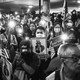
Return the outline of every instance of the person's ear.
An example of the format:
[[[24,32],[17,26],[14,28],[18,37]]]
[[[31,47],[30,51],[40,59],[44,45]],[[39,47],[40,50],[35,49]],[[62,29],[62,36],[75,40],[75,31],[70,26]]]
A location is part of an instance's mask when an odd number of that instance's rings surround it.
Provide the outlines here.
[[[66,61],[62,58],[61,57],[61,62],[64,63]]]
[[[68,61],[63,58],[61,58],[61,62],[65,64],[67,64],[65,63]]]

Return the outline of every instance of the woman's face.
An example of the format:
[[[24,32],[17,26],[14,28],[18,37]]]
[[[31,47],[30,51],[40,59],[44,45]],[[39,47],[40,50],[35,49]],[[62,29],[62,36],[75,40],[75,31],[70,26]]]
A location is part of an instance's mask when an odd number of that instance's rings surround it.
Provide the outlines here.
[[[73,23],[70,19],[66,25],[67,25],[67,28],[69,28],[73,27]]]
[[[60,30],[60,25],[58,24],[56,24],[55,28],[54,26],[54,31],[55,33],[59,33],[61,29]]]
[[[35,30],[35,25],[34,24],[30,24],[30,29],[31,31]]]

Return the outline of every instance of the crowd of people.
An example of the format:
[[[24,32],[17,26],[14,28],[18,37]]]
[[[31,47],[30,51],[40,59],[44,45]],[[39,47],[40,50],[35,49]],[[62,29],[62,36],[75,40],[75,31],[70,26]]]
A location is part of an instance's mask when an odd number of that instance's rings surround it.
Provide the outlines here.
[[[34,10],[32,13],[19,14],[18,12],[4,13],[0,13],[0,79],[3,80],[79,80],[80,66],[80,45],[79,47],[80,41],[80,29],[79,31],[80,26],[79,21],[80,23],[80,14],[75,10],[74,9],[71,13],[67,13],[66,17],[64,19],[64,14],[60,13],[55,14],[55,13],[48,15],[46,13],[42,13],[38,15],[37,15]],[[63,39],[60,37],[64,34],[66,34],[67,35],[63,37]],[[47,15],[48,16],[50,20],[46,19]],[[32,42],[33,38],[36,41]],[[45,39],[45,43],[44,41]]]

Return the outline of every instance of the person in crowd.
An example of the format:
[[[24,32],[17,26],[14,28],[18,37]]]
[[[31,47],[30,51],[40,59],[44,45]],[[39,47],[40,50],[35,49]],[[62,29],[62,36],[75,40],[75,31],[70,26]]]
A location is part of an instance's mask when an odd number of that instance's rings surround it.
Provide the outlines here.
[[[76,26],[78,26],[76,24],[78,16],[77,15],[77,11],[74,9],[71,13],[71,20],[73,21],[73,25]]]
[[[28,37],[32,37],[32,33],[31,35],[32,32],[29,27],[28,24],[24,24],[23,27],[24,34],[26,34],[30,36]]]
[[[0,36],[0,79],[3,80],[10,80],[11,78],[11,74],[12,66],[10,60],[9,62],[10,58],[10,54],[8,52],[9,50],[7,48],[7,43],[8,43],[6,34],[4,33],[6,32],[5,28],[1,27],[0,33],[1,31]]]
[[[62,17],[61,13],[58,13],[56,18],[55,22],[60,22],[58,23],[62,24]]]
[[[54,52],[55,52],[53,48],[49,50],[48,47],[49,49],[49,42],[47,40],[47,47],[48,53],[45,53],[44,57],[45,55],[47,59],[48,60],[42,59],[40,57],[41,63],[39,69],[36,71],[34,75],[36,77],[32,80],[38,79],[36,80],[45,80],[45,79],[47,72],[48,71],[46,71],[49,65],[51,66],[53,65],[50,65],[50,63],[53,59],[54,61],[54,64],[57,64],[55,62],[58,61],[59,61],[57,57],[55,60],[54,60],[53,56],[54,58]],[[46,36],[46,31],[44,27],[40,26],[36,28],[36,33],[35,31],[36,38],[45,38]],[[53,71],[57,68],[55,67],[54,67]],[[53,55],[50,54],[52,53]],[[49,52],[50,50],[51,52]],[[40,56],[40,55],[39,54],[39,56]]]
[[[55,22],[53,28],[53,36],[52,41],[53,39],[53,38],[57,38],[62,34],[63,30],[63,28],[60,22]],[[56,43],[57,46],[54,47],[54,49],[57,57],[57,51],[59,47],[58,43],[57,45]],[[57,43],[58,39],[54,42]]]
[[[62,35],[66,34],[64,35],[66,35],[64,38],[66,37],[66,39],[62,39],[62,43],[59,47],[64,44],[70,43],[74,43],[79,46],[80,46],[78,43],[77,36],[76,32],[73,30],[68,30],[68,31],[63,33]],[[61,64],[60,58],[58,57],[57,57],[52,60],[50,62],[48,67],[45,71],[46,74],[47,72],[47,76],[48,75],[55,70],[59,69]],[[57,55],[58,55],[58,54],[57,53]]]
[[[44,28],[45,27],[40,26],[38,28],[37,26],[35,33],[36,37],[46,37],[46,32]]]
[[[14,58],[16,53],[15,52],[17,49],[18,44],[17,39],[14,33],[14,30],[11,31],[11,29],[8,33],[7,41],[8,39],[7,48],[9,50],[10,56],[10,62],[13,62]]]
[[[23,38],[23,33],[25,32],[21,26],[22,25],[17,25],[15,28],[15,35],[18,43],[18,47],[20,43]]]
[[[63,44],[63,45],[59,47],[58,52],[59,55],[57,56],[60,57],[61,63],[62,61],[61,68],[60,69],[54,72],[48,76],[47,75],[46,80],[79,80],[80,78],[80,57],[79,59],[80,55],[80,50],[76,44],[66,43],[68,44]]]
[[[4,33],[0,33],[0,43],[1,42],[3,43],[1,43],[5,49],[7,46],[7,39]],[[0,31],[1,32],[3,30]]]
[[[34,77],[35,76],[33,76],[35,72],[38,68],[40,64],[40,61],[38,57],[33,51],[32,43],[31,43],[30,39],[26,39],[28,40],[22,40],[20,44],[20,52],[16,54],[15,58],[13,62],[13,80],[28,80]]]
[[[67,30],[74,28],[73,23],[71,19],[67,20],[66,26],[67,28]]]
[[[31,33],[29,33],[33,36],[31,37],[35,37],[35,33],[36,27],[35,22],[31,22],[29,26],[31,31]]]
[[[53,46],[53,42],[50,40],[54,40],[54,37],[60,36],[63,30],[62,26],[62,22],[65,22],[60,18],[62,18],[61,14],[54,14],[54,19],[53,17],[54,21],[53,20],[54,24],[52,27],[53,28],[49,27],[47,27],[52,25],[51,24],[47,26],[44,28],[45,27],[40,26],[39,21],[41,20],[39,18],[38,22],[35,21],[37,15],[33,12],[29,14],[26,13],[18,14],[16,16],[12,13],[6,14],[5,15],[0,13],[1,14],[0,17],[0,29],[2,25],[3,27],[4,25],[5,30],[4,28],[1,32],[0,30],[0,36],[1,40],[3,37],[4,39],[3,41],[4,45],[0,45],[0,47],[7,48],[7,49],[9,52],[10,61],[13,62],[13,68],[14,74],[16,74],[20,72],[15,70],[20,70],[22,72],[23,76],[27,74],[28,78],[31,77],[32,77],[32,80],[45,80],[45,77],[54,71],[60,68],[61,64],[61,62],[60,57],[56,56],[59,54],[57,54],[58,48],[59,46],[58,46],[56,47]],[[45,54],[43,55],[47,58],[45,59],[41,59],[39,55],[40,61],[41,61],[40,66],[37,67],[40,67],[36,70],[32,64],[33,64],[32,60],[34,61],[33,57],[31,60],[30,61],[32,62],[30,63],[27,61],[25,61],[29,59],[30,58],[26,58],[30,56],[24,57],[23,58],[23,53],[29,53],[31,54],[29,55],[33,55],[30,53],[35,53],[33,51],[29,52],[26,52],[31,50],[28,49],[24,50],[25,46],[18,46],[21,45],[23,42],[26,43],[25,39],[26,40],[32,38],[41,38],[39,39],[44,38],[42,37],[46,38],[47,44],[47,54]],[[77,17],[77,11],[75,10],[73,10],[71,16],[70,20],[67,21],[66,27],[64,25],[64,28],[66,28],[68,39],[66,39],[66,40],[62,42],[64,43],[61,45],[60,46],[62,46],[64,44],[70,43],[75,43],[80,49],[79,43],[78,45],[78,40],[80,44],[79,32],[78,34],[79,30],[79,20],[78,20],[80,17],[78,18],[79,14]],[[29,73],[29,71],[26,71],[27,69],[24,68],[24,63],[26,63],[29,67],[30,68],[28,69],[33,71],[33,74]],[[7,25],[9,21],[15,21],[16,23],[15,27],[12,28],[11,26],[15,24],[11,24],[9,28],[9,25]],[[43,49],[41,48],[40,47],[38,51],[37,49],[39,48],[35,47],[37,48],[36,51],[37,52],[39,53],[45,49],[45,46]],[[44,46],[40,40],[39,46],[41,42],[42,47],[43,46]],[[23,80],[21,75],[21,77],[20,77],[20,73],[19,76],[20,79]],[[13,78],[14,80],[18,79],[13,76]],[[34,62],[35,66],[36,64],[36,62]],[[20,15],[22,15],[22,19],[21,17]],[[35,24],[37,23],[37,27]],[[2,43],[0,40],[0,44]],[[18,53],[15,51],[19,51]],[[42,16],[38,17],[40,18]],[[30,49],[33,50],[33,48]],[[43,25],[44,26],[47,24]],[[56,17],[56,21],[55,19]],[[7,47],[6,45],[7,43]],[[19,53],[20,51],[20,55]],[[27,55],[29,54],[27,54],[25,54]],[[37,54],[36,56],[38,56]],[[25,52],[22,52],[23,51]]]
[[[61,35],[62,29],[61,23],[57,22],[55,22],[54,25],[53,29],[54,33],[54,37]]]
[[[36,28],[35,34],[36,38],[46,38],[47,39],[47,35],[46,34],[46,29],[44,27],[40,26]],[[51,50],[50,44],[51,43],[47,40],[47,49],[49,53],[49,56],[50,54],[52,58],[55,54],[54,52],[56,51],[52,50],[54,51]],[[51,54],[52,53],[53,53],[53,55]],[[51,53],[50,50],[51,51],[52,51]],[[50,48],[49,49],[49,47],[50,47]]]
[[[4,41],[5,42],[7,42],[7,41],[4,35],[2,34],[1,33],[3,33],[2,29],[0,30],[1,34],[0,32],[0,79],[3,80],[2,73],[2,66],[3,62],[1,58],[1,50],[4,49],[5,45]],[[3,38],[2,39],[2,37],[3,37]]]
[[[64,38],[63,40],[63,44],[60,45],[61,46],[64,44],[71,43],[72,43],[76,44],[79,48],[79,44],[77,39],[77,35],[75,31],[76,30],[67,30],[69,31],[62,33],[67,35],[65,40]],[[62,64],[57,62],[55,65],[52,63],[55,63],[55,59],[56,59],[55,57],[54,61],[52,60],[49,65],[46,71],[44,72],[48,73],[53,71],[54,70],[54,66],[58,65],[60,65]],[[60,62],[60,58],[58,57],[57,56],[58,60],[57,61],[59,60]],[[58,55],[58,54],[57,53],[57,55]],[[52,66],[52,64],[53,64],[53,65]]]
[[[67,37],[65,37],[67,38],[63,40],[63,43],[78,43],[78,40],[76,32],[73,30],[68,30],[68,31],[63,33],[64,35],[65,33]]]

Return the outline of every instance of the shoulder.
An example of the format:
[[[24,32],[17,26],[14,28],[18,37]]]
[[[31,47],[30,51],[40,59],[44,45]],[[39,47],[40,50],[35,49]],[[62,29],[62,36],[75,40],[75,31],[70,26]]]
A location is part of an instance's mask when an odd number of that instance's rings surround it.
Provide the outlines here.
[[[48,76],[47,75],[46,80],[60,80],[60,70],[56,70],[58,71],[55,71]]]
[[[55,80],[55,72],[51,73],[48,77],[47,75],[46,80]]]

